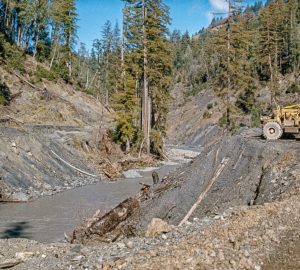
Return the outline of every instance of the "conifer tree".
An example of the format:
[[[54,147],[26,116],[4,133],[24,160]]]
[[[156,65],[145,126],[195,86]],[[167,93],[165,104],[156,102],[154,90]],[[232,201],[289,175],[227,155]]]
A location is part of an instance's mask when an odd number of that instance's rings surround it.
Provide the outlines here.
[[[47,43],[46,39],[48,35],[48,18],[49,20],[48,13],[48,5],[47,1],[40,0],[36,0],[34,4],[34,12],[33,33],[33,37],[32,37],[34,45],[33,48],[33,54],[34,58],[39,52],[41,54]]]
[[[104,79],[105,99],[105,103],[107,107],[109,104],[110,88],[111,88],[109,84],[110,84],[109,79],[110,72],[109,72],[111,68],[111,58],[113,41],[113,37],[112,26],[110,21],[106,21],[106,22],[103,27],[102,32],[102,39],[101,39],[103,51],[103,58],[105,69],[104,76],[103,81]]]
[[[167,37],[168,33],[167,26],[169,22],[169,18],[168,9],[162,1],[146,0],[124,0],[125,6],[123,12],[123,39],[121,53],[121,77],[122,81],[119,84],[119,95],[124,96],[128,90],[131,95],[134,88],[136,98],[141,98],[141,118],[138,112],[135,113],[135,121],[134,122],[137,134],[139,127],[143,133],[143,145],[147,153],[151,151],[158,155],[163,155],[162,144],[162,139],[165,134],[166,124],[166,117],[168,109],[168,105],[171,68],[171,46]],[[131,141],[130,144],[135,143]]]
[[[289,0],[286,5],[286,26],[287,30],[285,31],[286,35],[286,38],[285,36],[287,50],[286,51],[286,55],[285,55],[288,59],[286,62],[287,69],[291,68],[289,69],[295,73],[299,71],[300,51],[300,45],[299,22],[299,4],[297,0]]]
[[[260,22],[259,35],[259,41],[257,55],[261,64],[266,70],[270,81],[271,97],[271,103],[276,93],[276,82],[278,79],[278,73],[281,63],[280,65],[281,60],[280,53],[284,45],[284,41],[283,37],[284,33],[284,3],[280,0],[275,2],[268,5],[260,14],[259,18]]]
[[[51,23],[53,31],[52,36],[53,36],[52,45],[52,57],[49,68],[51,69],[60,49],[61,49],[59,62],[61,66],[63,74],[66,72],[65,76],[68,76],[70,80],[72,73],[72,53],[77,36],[76,37],[77,25],[77,19],[76,4],[75,0],[53,0],[51,4],[50,15]]]
[[[139,100],[136,95],[136,82],[134,78],[127,72],[124,79],[125,89],[120,90],[114,97],[114,108],[116,112],[116,121],[117,123],[115,135],[115,139],[121,143],[124,147],[126,152],[129,152],[132,145],[136,136],[138,128],[136,120],[139,109],[138,104],[139,106]]]
[[[170,21],[168,8],[162,1],[146,0],[125,1],[124,18],[126,49],[126,73],[130,73],[133,78],[136,78],[137,94],[142,100],[142,107],[141,128],[143,132],[145,149],[149,154],[151,146],[152,151],[159,155],[162,155],[162,138],[165,134],[166,124],[166,117],[168,105],[171,68],[171,48],[169,40],[167,39],[168,33],[167,27]],[[153,136],[151,141],[150,132]]]

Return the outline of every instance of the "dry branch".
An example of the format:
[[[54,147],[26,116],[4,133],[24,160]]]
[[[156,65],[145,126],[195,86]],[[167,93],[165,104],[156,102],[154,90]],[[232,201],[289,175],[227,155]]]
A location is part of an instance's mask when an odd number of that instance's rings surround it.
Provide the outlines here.
[[[52,154],[53,154],[61,161],[71,168],[83,174],[93,177],[97,178],[101,176],[99,175],[94,175],[84,171],[78,168],[77,168],[69,163],[63,159],[57,154],[52,150],[50,150]]]
[[[27,80],[26,79],[15,72],[13,72],[15,76],[16,76],[21,80],[33,88],[40,91],[41,91],[45,90],[34,85]]]
[[[205,197],[212,187],[215,182],[218,178],[224,169],[227,164],[229,160],[229,159],[224,158],[220,164],[218,169],[214,176],[210,181],[204,192],[201,193],[198,199],[181,222],[180,222],[179,226],[180,226],[186,222],[191,216],[195,210]]]
[[[20,96],[23,92],[24,91],[20,91],[16,93],[11,95],[10,97],[10,101]]]
[[[0,123],[3,122],[7,122],[11,120],[12,120],[19,123],[24,124],[23,122],[12,117],[8,115],[4,116],[0,118]]]

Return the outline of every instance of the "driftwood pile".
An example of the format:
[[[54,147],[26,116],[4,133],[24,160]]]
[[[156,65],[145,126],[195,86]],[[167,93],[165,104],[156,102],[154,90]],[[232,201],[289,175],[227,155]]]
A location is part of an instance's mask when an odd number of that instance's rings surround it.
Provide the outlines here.
[[[140,191],[135,198],[129,198],[125,200],[118,205],[110,211],[103,215],[103,214],[99,209],[96,213],[92,218],[86,220],[80,227],[76,228],[70,236],[66,236],[66,240],[71,243],[76,243],[87,244],[97,242],[113,242],[117,240],[122,237],[135,236],[134,229],[130,224],[126,222],[130,217],[140,209],[141,203],[147,200],[151,199],[153,192],[152,186],[144,183],[140,183],[141,187]],[[153,175],[153,184],[156,185],[159,180],[157,173]]]
[[[112,242],[117,240],[120,236],[125,234],[128,235],[128,232],[124,232],[124,226],[119,231],[117,227],[137,210],[139,209],[140,205],[138,200],[134,198],[129,198],[124,201],[114,208],[109,212],[103,215],[98,211],[92,218],[87,220],[84,224],[78,228],[74,230],[70,237],[69,236],[67,240],[71,243],[79,243],[86,244],[98,241],[103,242]],[[112,233],[109,235],[107,234]]]

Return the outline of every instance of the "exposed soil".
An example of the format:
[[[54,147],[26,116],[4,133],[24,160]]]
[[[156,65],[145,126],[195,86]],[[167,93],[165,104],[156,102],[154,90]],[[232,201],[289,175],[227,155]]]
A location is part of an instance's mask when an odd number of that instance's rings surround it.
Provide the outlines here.
[[[12,94],[21,93],[11,102],[10,106],[0,108],[1,119],[0,124],[0,171],[1,201],[25,201],[43,195],[49,195],[63,190],[96,182],[103,178],[99,163],[106,161],[100,155],[101,140],[109,127],[112,120],[109,112],[98,102],[92,97],[81,92],[75,91],[73,87],[62,82],[56,83],[45,81],[37,85],[37,90],[15,75],[10,74],[0,68],[2,79],[8,86]],[[47,97],[45,99],[45,92],[38,89],[46,89]],[[24,80],[31,80],[27,76]]]
[[[103,216],[99,211],[93,224],[89,218],[77,231],[80,235],[75,244],[41,244],[33,241],[17,239],[0,240],[0,269],[11,267],[15,269],[80,269],[226,269],[300,269],[300,161],[300,143],[294,140],[264,141],[259,136],[259,130],[243,129],[235,136],[225,136],[216,124],[224,111],[219,99],[204,92],[199,96],[191,99],[183,106],[176,105],[169,117],[173,126],[169,127],[168,135],[170,144],[201,147],[201,154],[195,158],[187,157],[188,163],[182,165],[157,185],[142,184],[142,191],[129,201],[134,202],[134,207],[126,206]],[[18,78],[3,71],[12,93],[23,91],[10,106],[1,109],[1,118],[0,157],[0,200],[23,200],[98,181],[101,169],[107,175],[112,177],[119,172],[118,166],[130,168],[126,158],[120,163],[115,164],[119,158],[118,151],[104,135],[111,122],[110,113],[92,98],[61,83],[55,84],[44,82],[40,87],[47,87],[47,96],[23,83]],[[171,225],[171,231],[156,237],[145,238],[147,227],[154,218],[159,218]],[[177,101],[182,105],[183,96]],[[110,223],[110,215],[115,223]],[[212,103],[213,110],[208,109]]]
[[[218,122],[224,111],[221,100],[207,90],[196,96],[184,98],[183,90],[181,85],[176,85],[172,92],[174,100],[171,105],[170,109],[171,111],[168,117],[168,123],[169,123],[167,132],[168,142],[172,144],[190,146],[203,146],[207,144],[215,142],[216,140],[223,132],[218,126]],[[206,112],[206,117],[203,116]]]
[[[179,227],[174,228],[170,233],[154,238],[134,238],[107,245],[99,243],[95,246],[89,246],[62,244],[43,245],[33,241],[23,240],[0,240],[0,266],[7,262],[16,263],[15,269],[151,269],[249,269],[254,270],[261,269],[281,269],[294,270],[300,268],[299,253],[299,230],[300,212],[299,196],[290,196],[289,198],[280,202],[270,203],[258,206],[232,208],[214,218],[196,219]]]
[[[212,217],[232,207],[258,205],[283,199],[290,195],[299,193],[299,183],[300,169],[299,164],[300,148],[297,142],[287,141],[269,142],[256,138],[247,138],[240,136],[226,137],[215,144],[205,148],[195,160],[168,176],[166,180],[152,189],[147,199],[141,203],[140,209],[129,219],[125,223],[120,225],[125,227],[129,226],[133,228],[136,235],[143,235],[147,226],[153,218],[161,218],[170,224],[177,225],[182,221],[200,195],[204,197],[191,216],[199,218]]]
[[[107,178],[114,180],[121,176],[122,171],[135,167],[141,167],[154,164],[154,160],[150,157],[139,158],[129,155],[124,155],[119,146],[113,143],[109,131],[113,126],[113,113],[106,108],[93,97],[79,91],[74,90],[74,86],[62,82],[54,83],[45,80],[33,87],[24,81],[31,80],[24,75],[20,77],[8,73],[0,68],[2,75],[2,80],[6,83],[13,95],[19,93],[17,97],[13,99],[9,106],[0,106],[0,201],[26,201],[44,195],[50,195],[68,189],[94,183]]]

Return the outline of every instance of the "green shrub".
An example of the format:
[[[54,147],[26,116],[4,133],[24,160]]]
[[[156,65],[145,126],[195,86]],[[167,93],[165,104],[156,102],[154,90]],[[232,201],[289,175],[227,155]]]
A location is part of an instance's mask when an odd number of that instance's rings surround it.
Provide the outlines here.
[[[9,89],[5,83],[1,83],[0,81],[0,105],[9,105],[10,100],[11,98],[11,94]]]
[[[2,106],[6,105],[6,99],[4,98],[5,97],[0,95],[0,106]]]
[[[238,126],[236,123],[236,120],[232,117],[229,118],[229,123],[227,123],[227,113],[224,113],[220,119],[219,120],[219,126],[223,128],[228,128],[229,131],[233,134],[237,132],[239,127]]]
[[[219,126],[223,128],[226,127],[227,121],[227,115],[225,112],[219,120]]]
[[[298,83],[297,82],[293,82],[288,88],[286,91],[287,94],[293,93],[291,94],[299,93],[300,91],[300,87]]]
[[[4,50],[3,57],[6,62],[6,66],[8,69],[9,70],[18,70],[22,72],[26,71],[25,70],[24,66],[25,62],[25,53],[19,50],[16,45],[12,45],[9,43],[8,42],[4,42],[3,45],[3,52]]]
[[[95,89],[91,88],[86,88],[88,89],[83,89],[82,91],[87,94],[90,95],[94,95],[96,91]]]
[[[50,58],[51,52],[51,42],[47,40],[48,41],[40,41],[37,48],[36,60],[40,62],[44,62],[48,60]]]
[[[200,93],[207,87],[207,83],[203,83],[201,84],[197,84],[185,92],[185,96],[188,97],[195,96]]]
[[[212,114],[212,113],[206,110],[203,115],[204,120],[205,119],[207,119],[211,118]]]
[[[159,131],[152,129],[150,134],[151,146],[151,153],[155,155],[159,158],[163,158],[163,140],[162,135]]]
[[[261,112],[260,108],[253,108],[251,111],[251,126],[254,127],[260,127],[261,125]]]
[[[239,108],[245,113],[247,114],[251,113],[252,110],[255,106],[255,95],[253,91],[254,90],[246,90],[239,94],[237,101],[235,105]]]
[[[56,71],[50,70],[50,71],[46,69],[41,66],[38,66],[35,75],[37,81],[41,81],[42,79],[46,79],[50,81],[56,81],[58,78],[59,77],[57,73],[54,72]]]
[[[207,106],[208,111],[209,110],[213,108],[213,104],[211,103],[210,102]]]
[[[70,79],[67,68],[66,69],[66,65],[62,64],[58,64],[54,65],[54,66],[52,70],[54,70],[52,71],[59,75],[59,77],[63,79],[64,81],[68,83],[69,81],[70,83]]]

